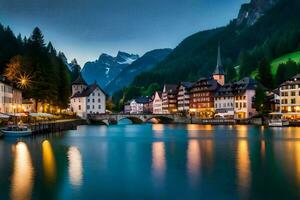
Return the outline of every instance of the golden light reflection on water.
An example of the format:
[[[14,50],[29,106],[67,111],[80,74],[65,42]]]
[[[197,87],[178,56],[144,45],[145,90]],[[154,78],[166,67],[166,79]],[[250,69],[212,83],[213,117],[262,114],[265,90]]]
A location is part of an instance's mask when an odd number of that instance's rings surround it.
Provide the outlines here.
[[[187,126],[187,130],[190,131],[196,131],[200,130],[211,131],[213,130],[213,126],[211,125],[202,125],[192,124],[188,124]]]
[[[56,163],[55,158],[52,147],[49,141],[47,140],[45,140],[42,144],[42,148],[43,162],[43,166],[45,177],[48,182],[54,182],[56,178]]]
[[[241,191],[241,193],[242,197],[243,197],[248,194],[251,180],[251,173],[250,164],[251,164],[249,152],[248,141],[243,139],[242,140],[238,140],[237,153],[237,169],[238,181],[239,191]]]
[[[236,126],[237,136],[243,138],[244,138],[248,136],[248,126],[246,125],[238,125]]]
[[[164,142],[155,142],[153,143],[152,144],[152,166],[153,174],[157,180],[162,182],[163,181],[166,168],[165,150],[165,146]]]
[[[297,141],[284,141],[274,144],[277,146],[275,146],[277,150],[276,152],[276,156],[280,165],[285,165],[283,166],[286,170],[285,172],[289,174],[292,178],[295,178],[299,186],[300,184],[300,140],[295,140]]]
[[[197,180],[200,174],[201,156],[200,148],[200,144],[198,140],[190,140],[188,144],[188,155],[187,166],[189,174],[189,178],[190,178],[192,184],[194,184]]]
[[[34,171],[31,156],[29,150],[27,146],[24,142],[18,142],[13,149],[14,159],[14,165],[12,178],[11,197],[12,200],[27,200],[31,199],[33,187],[33,185],[34,179],[33,181]]]
[[[154,134],[154,137],[162,137],[164,132],[165,127],[164,126],[163,124],[153,124],[152,126],[152,130]]]
[[[70,147],[68,153],[69,168],[69,173],[70,183],[74,186],[81,186],[82,184],[83,173],[82,158],[81,154],[78,148],[76,147]]]

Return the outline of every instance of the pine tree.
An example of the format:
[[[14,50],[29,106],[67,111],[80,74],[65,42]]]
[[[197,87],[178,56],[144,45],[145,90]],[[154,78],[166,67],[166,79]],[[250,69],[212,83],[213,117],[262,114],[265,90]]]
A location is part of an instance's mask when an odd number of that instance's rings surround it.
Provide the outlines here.
[[[273,81],[273,77],[271,73],[271,67],[269,63],[266,59],[263,59],[259,64],[258,74],[258,78],[261,84],[269,89],[272,89],[274,86]]]

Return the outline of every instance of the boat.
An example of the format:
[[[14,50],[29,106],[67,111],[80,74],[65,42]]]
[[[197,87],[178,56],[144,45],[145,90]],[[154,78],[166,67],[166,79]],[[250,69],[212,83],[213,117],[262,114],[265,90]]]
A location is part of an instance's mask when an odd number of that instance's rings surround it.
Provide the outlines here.
[[[268,126],[271,127],[280,127],[289,126],[289,121],[285,119],[282,118],[282,113],[271,113],[269,114],[270,118],[268,121]]]
[[[1,133],[6,137],[24,137],[32,135],[33,133],[31,129],[24,125],[20,126],[21,125],[15,125],[13,126],[9,126],[3,129],[1,129]]]

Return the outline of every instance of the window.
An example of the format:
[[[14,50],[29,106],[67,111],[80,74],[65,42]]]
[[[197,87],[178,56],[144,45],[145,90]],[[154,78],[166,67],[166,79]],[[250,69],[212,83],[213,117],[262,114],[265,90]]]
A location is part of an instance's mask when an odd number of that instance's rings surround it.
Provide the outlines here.
[[[98,96],[100,96],[100,93],[98,93]]]
[[[95,93],[93,91],[92,96],[95,96]]]
[[[291,92],[291,96],[296,96],[296,93],[295,92]]]
[[[90,107],[91,106],[87,105],[87,109],[90,109]]]
[[[291,104],[296,104],[296,99],[291,99]]]
[[[88,99],[87,102],[90,102],[90,99]]]
[[[92,109],[94,109],[94,105],[92,105]]]
[[[98,109],[101,109],[101,105],[98,105]]]
[[[79,105],[78,108],[78,110],[81,110],[81,105]]]
[[[238,103],[236,103],[236,108],[238,108]]]
[[[92,99],[93,104],[95,101],[95,99]]]
[[[102,102],[101,101],[100,97],[98,100],[98,103]]]
[[[243,103],[243,107],[246,108],[246,103]]]

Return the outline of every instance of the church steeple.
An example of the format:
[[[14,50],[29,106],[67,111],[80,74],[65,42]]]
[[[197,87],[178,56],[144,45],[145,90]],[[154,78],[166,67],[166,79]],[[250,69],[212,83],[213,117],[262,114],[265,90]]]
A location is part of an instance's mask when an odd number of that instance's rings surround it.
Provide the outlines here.
[[[218,47],[217,64],[215,70],[213,74],[213,78],[218,81],[218,82],[220,85],[224,85],[225,83],[225,74],[224,69],[222,65],[221,54],[221,52],[220,43]]]
[[[222,64],[221,56],[221,52],[220,45],[218,46],[218,50],[217,63],[216,68],[213,74],[214,75],[225,75],[225,74]]]

